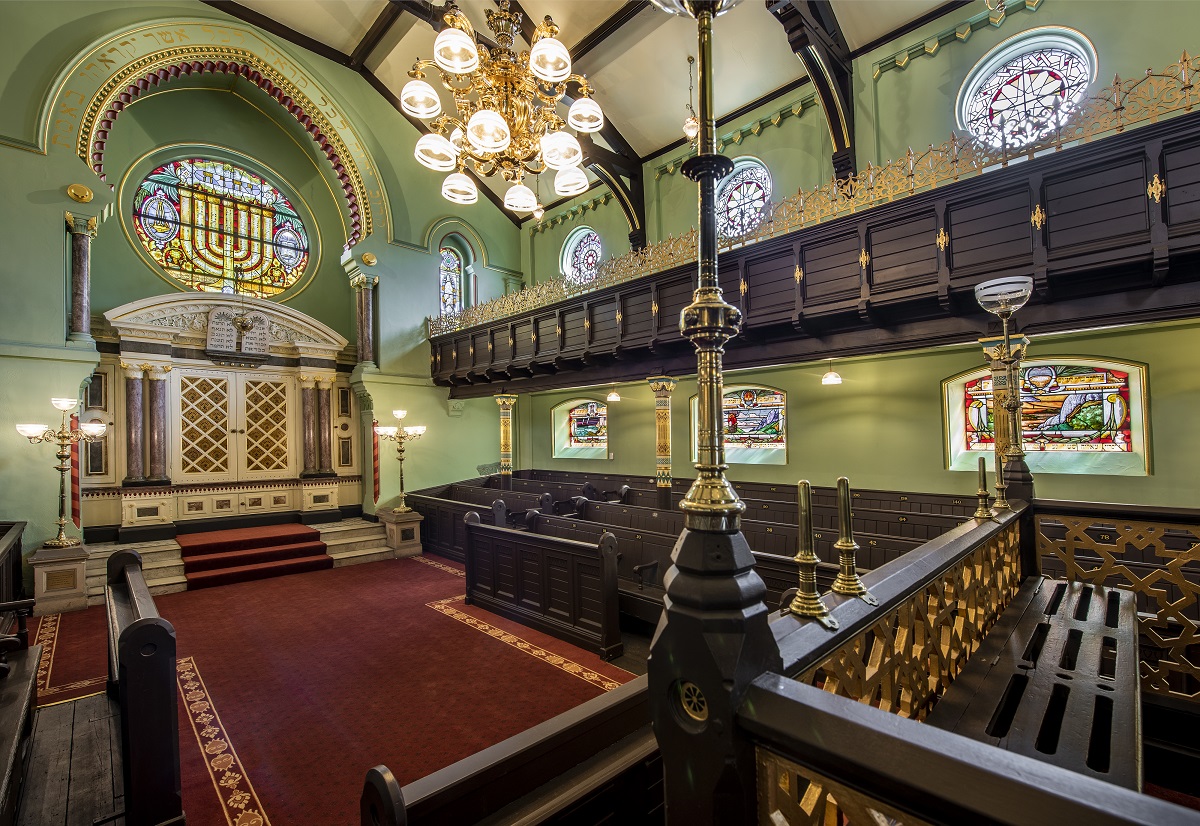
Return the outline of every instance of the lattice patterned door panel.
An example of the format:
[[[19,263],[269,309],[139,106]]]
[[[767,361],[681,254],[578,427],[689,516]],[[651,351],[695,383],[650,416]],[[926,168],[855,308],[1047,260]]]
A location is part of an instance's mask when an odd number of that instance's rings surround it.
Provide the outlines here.
[[[291,466],[288,413],[289,409],[289,384],[285,378],[272,378],[244,377],[241,390],[241,408],[244,433],[239,477],[261,478],[265,476],[286,476]]]
[[[179,377],[178,393],[179,411],[178,454],[174,458],[177,465],[173,470],[173,478],[200,481],[219,481],[235,479],[234,449],[231,439],[232,388],[229,376],[215,373],[181,373]]]

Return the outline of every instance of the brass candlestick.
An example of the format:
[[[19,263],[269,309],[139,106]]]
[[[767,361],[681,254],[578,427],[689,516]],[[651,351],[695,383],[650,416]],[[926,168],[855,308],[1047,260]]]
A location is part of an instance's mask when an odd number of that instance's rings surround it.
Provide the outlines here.
[[[393,509],[393,513],[404,513],[412,511],[405,503],[404,476],[403,465],[406,443],[420,438],[426,430],[426,426],[411,426],[401,427],[376,425],[375,432],[383,439],[396,442],[400,481],[399,505]],[[402,421],[407,414],[406,410],[394,410],[393,414],[398,421]]]
[[[977,519],[990,519],[994,516],[989,504],[989,496],[987,485],[986,463],[985,458],[981,456],[978,461],[978,470],[979,486],[976,495],[979,501],[977,509],[973,516]]]
[[[1006,499],[1006,493],[1007,485],[1004,478],[1004,469],[1003,462],[998,454],[997,456],[996,467],[996,482],[995,487],[997,494],[993,507],[997,510],[1001,510],[1012,509]]]
[[[859,548],[853,537],[851,501],[848,477],[838,477],[837,484],[839,527],[839,538],[834,546],[839,552],[839,572],[832,586],[833,592],[847,596],[859,597],[871,605],[878,605],[877,600],[870,594],[857,573],[856,566],[856,553]]]
[[[56,537],[45,542],[44,546],[50,548],[65,548],[81,545],[81,539],[67,536],[65,530],[67,522],[66,506],[67,496],[67,477],[71,469],[70,459],[72,446],[81,442],[90,442],[103,436],[107,426],[102,422],[83,422],[78,430],[71,430],[68,421],[68,414],[78,406],[78,400],[71,398],[53,398],[52,404],[63,413],[60,428],[56,431],[48,426],[39,424],[16,424],[16,430],[32,444],[55,443],[58,448],[55,455],[59,463],[55,466],[60,475],[59,508],[57,523],[58,529]]]
[[[799,528],[797,539],[797,553],[794,558],[798,567],[799,584],[798,591],[789,608],[790,612],[800,617],[816,619],[829,630],[836,630],[840,624],[830,616],[829,608],[823,603],[818,592],[816,581],[816,569],[819,559],[815,553],[812,524],[811,485],[805,480],[798,483]]]

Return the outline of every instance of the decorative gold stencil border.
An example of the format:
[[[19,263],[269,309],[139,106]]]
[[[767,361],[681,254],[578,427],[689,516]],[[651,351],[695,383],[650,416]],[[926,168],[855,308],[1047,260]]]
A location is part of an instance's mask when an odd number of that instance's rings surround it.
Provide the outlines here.
[[[177,678],[180,694],[183,700],[204,761],[229,826],[270,826],[270,821],[223,724],[193,658],[185,657],[177,661]]]
[[[107,676],[93,677],[54,687],[49,685],[57,643],[61,614],[49,614],[39,618],[38,628],[33,644],[42,646],[42,652],[39,659],[36,681],[37,698],[39,707],[55,704],[43,702],[44,698],[55,695],[102,685],[106,682]],[[83,696],[71,699],[82,699]]]
[[[618,688],[621,684],[569,659],[545,650],[527,641],[461,611],[450,604],[465,599],[465,594],[427,603],[427,606],[488,635],[529,655],[606,691]]]
[[[457,569],[439,562],[433,560],[423,556],[418,556],[408,557],[414,561],[419,562],[457,576],[461,578],[465,578],[465,571]]]

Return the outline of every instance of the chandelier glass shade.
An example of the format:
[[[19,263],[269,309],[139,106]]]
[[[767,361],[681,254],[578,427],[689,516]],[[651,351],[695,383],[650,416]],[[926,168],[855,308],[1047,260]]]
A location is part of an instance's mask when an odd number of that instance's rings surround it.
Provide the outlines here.
[[[401,94],[401,107],[407,114],[429,122],[430,133],[416,142],[415,158],[431,170],[452,172],[443,184],[443,196],[456,203],[475,203],[478,194],[473,182],[469,190],[462,180],[468,167],[480,177],[498,175],[513,185],[504,198],[507,209],[533,212],[539,199],[523,183],[524,176],[557,169],[556,192],[562,194],[559,183],[568,168],[576,172],[565,179],[574,189],[582,177],[584,191],[588,184],[586,174],[578,168],[583,159],[583,148],[574,136],[565,131],[568,127],[580,133],[598,132],[604,125],[604,113],[592,97],[594,91],[583,76],[573,73],[570,53],[557,37],[559,30],[548,15],[536,26],[530,51],[518,53],[513,48],[521,29],[522,14],[510,10],[509,0],[498,0],[499,9],[485,11],[492,40],[476,34],[468,19],[451,2],[443,15],[445,26],[435,40],[433,58],[416,60]],[[427,69],[438,73],[444,91],[453,99],[453,108],[443,109],[439,91],[425,80]],[[572,101],[564,121],[558,110],[570,88]]]
[[[555,177],[554,188],[557,195],[564,197],[568,197],[580,194],[588,189],[589,184],[586,173],[576,166],[559,170]]]

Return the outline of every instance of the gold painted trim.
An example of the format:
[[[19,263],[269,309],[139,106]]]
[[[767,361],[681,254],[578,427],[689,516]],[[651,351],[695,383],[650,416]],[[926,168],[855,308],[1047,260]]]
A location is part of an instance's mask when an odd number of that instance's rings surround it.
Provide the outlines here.
[[[605,691],[610,691],[623,685],[598,673],[589,668],[564,657],[545,650],[523,639],[460,611],[451,604],[465,599],[464,594],[428,603],[427,606],[470,627],[483,632],[489,636]]]
[[[421,563],[429,566],[449,573],[461,578],[465,578],[465,571],[460,570],[428,558],[422,555],[407,557],[413,561]]]
[[[270,822],[245,768],[222,721],[193,657],[184,657],[177,661],[177,680],[180,698],[184,703],[198,746],[226,819],[228,826],[239,826],[244,823],[254,823],[258,826],[270,826]]]
[[[50,676],[52,670],[61,614],[49,614],[39,618],[38,628],[33,644],[42,646],[42,652],[39,660],[36,681],[36,686],[39,696],[48,688]]]
[[[944,252],[949,244],[950,239],[943,226],[939,230],[935,240],[939,250]]]
[[[862,249],[858,260],[860,264],[861,269],[866,270],[871,260],[869,253],[864,247]]]
[[[197,291],[191,290],[170,276],[147,252],[131,231],[131,220],[130,200],[126,195],[129,179],[134,170],[148,158],[172,150],[187,148],[211,148],[234,155],[268,171],[273,180],[283,182],[307,212],[308,226],[314,228],[317,243],[316,257],[310,257],[310,266],[303,279],[277,295],[265,300],[281,303],[289,301],[304,291],[313,281],[319,269],[324,249],[324,243],[316,216],[305,198],[282,176],[271,167],[254,157],[224,145],[208,143],[180,142],[165,145],[149,150],[134,160],[124,172],[117,187],[116,207],[119,214],[118,221],[127,240],[138,256],[155,274],[179,292],[192,293]],[[179,154],[170,155],[170,159],[178,159]]]
[[[82,695],[79,697],[55,701],[48,703],[39,703],[37,707],[39,710],[41,709],[73,702],[88,698],[105,694],[105,690]]]
[[[1166,193],[1166,185],[1156,172],[1148,185],[1146,190],[1148,198],[1152,198],[1155,203],[1160,203],[1163,195]]]
[[[1044,226],[1046,222],[1046,214],[1040,204],[1037,204],[1031,215],[1030,222],[1035,229],[1040,231]]]

